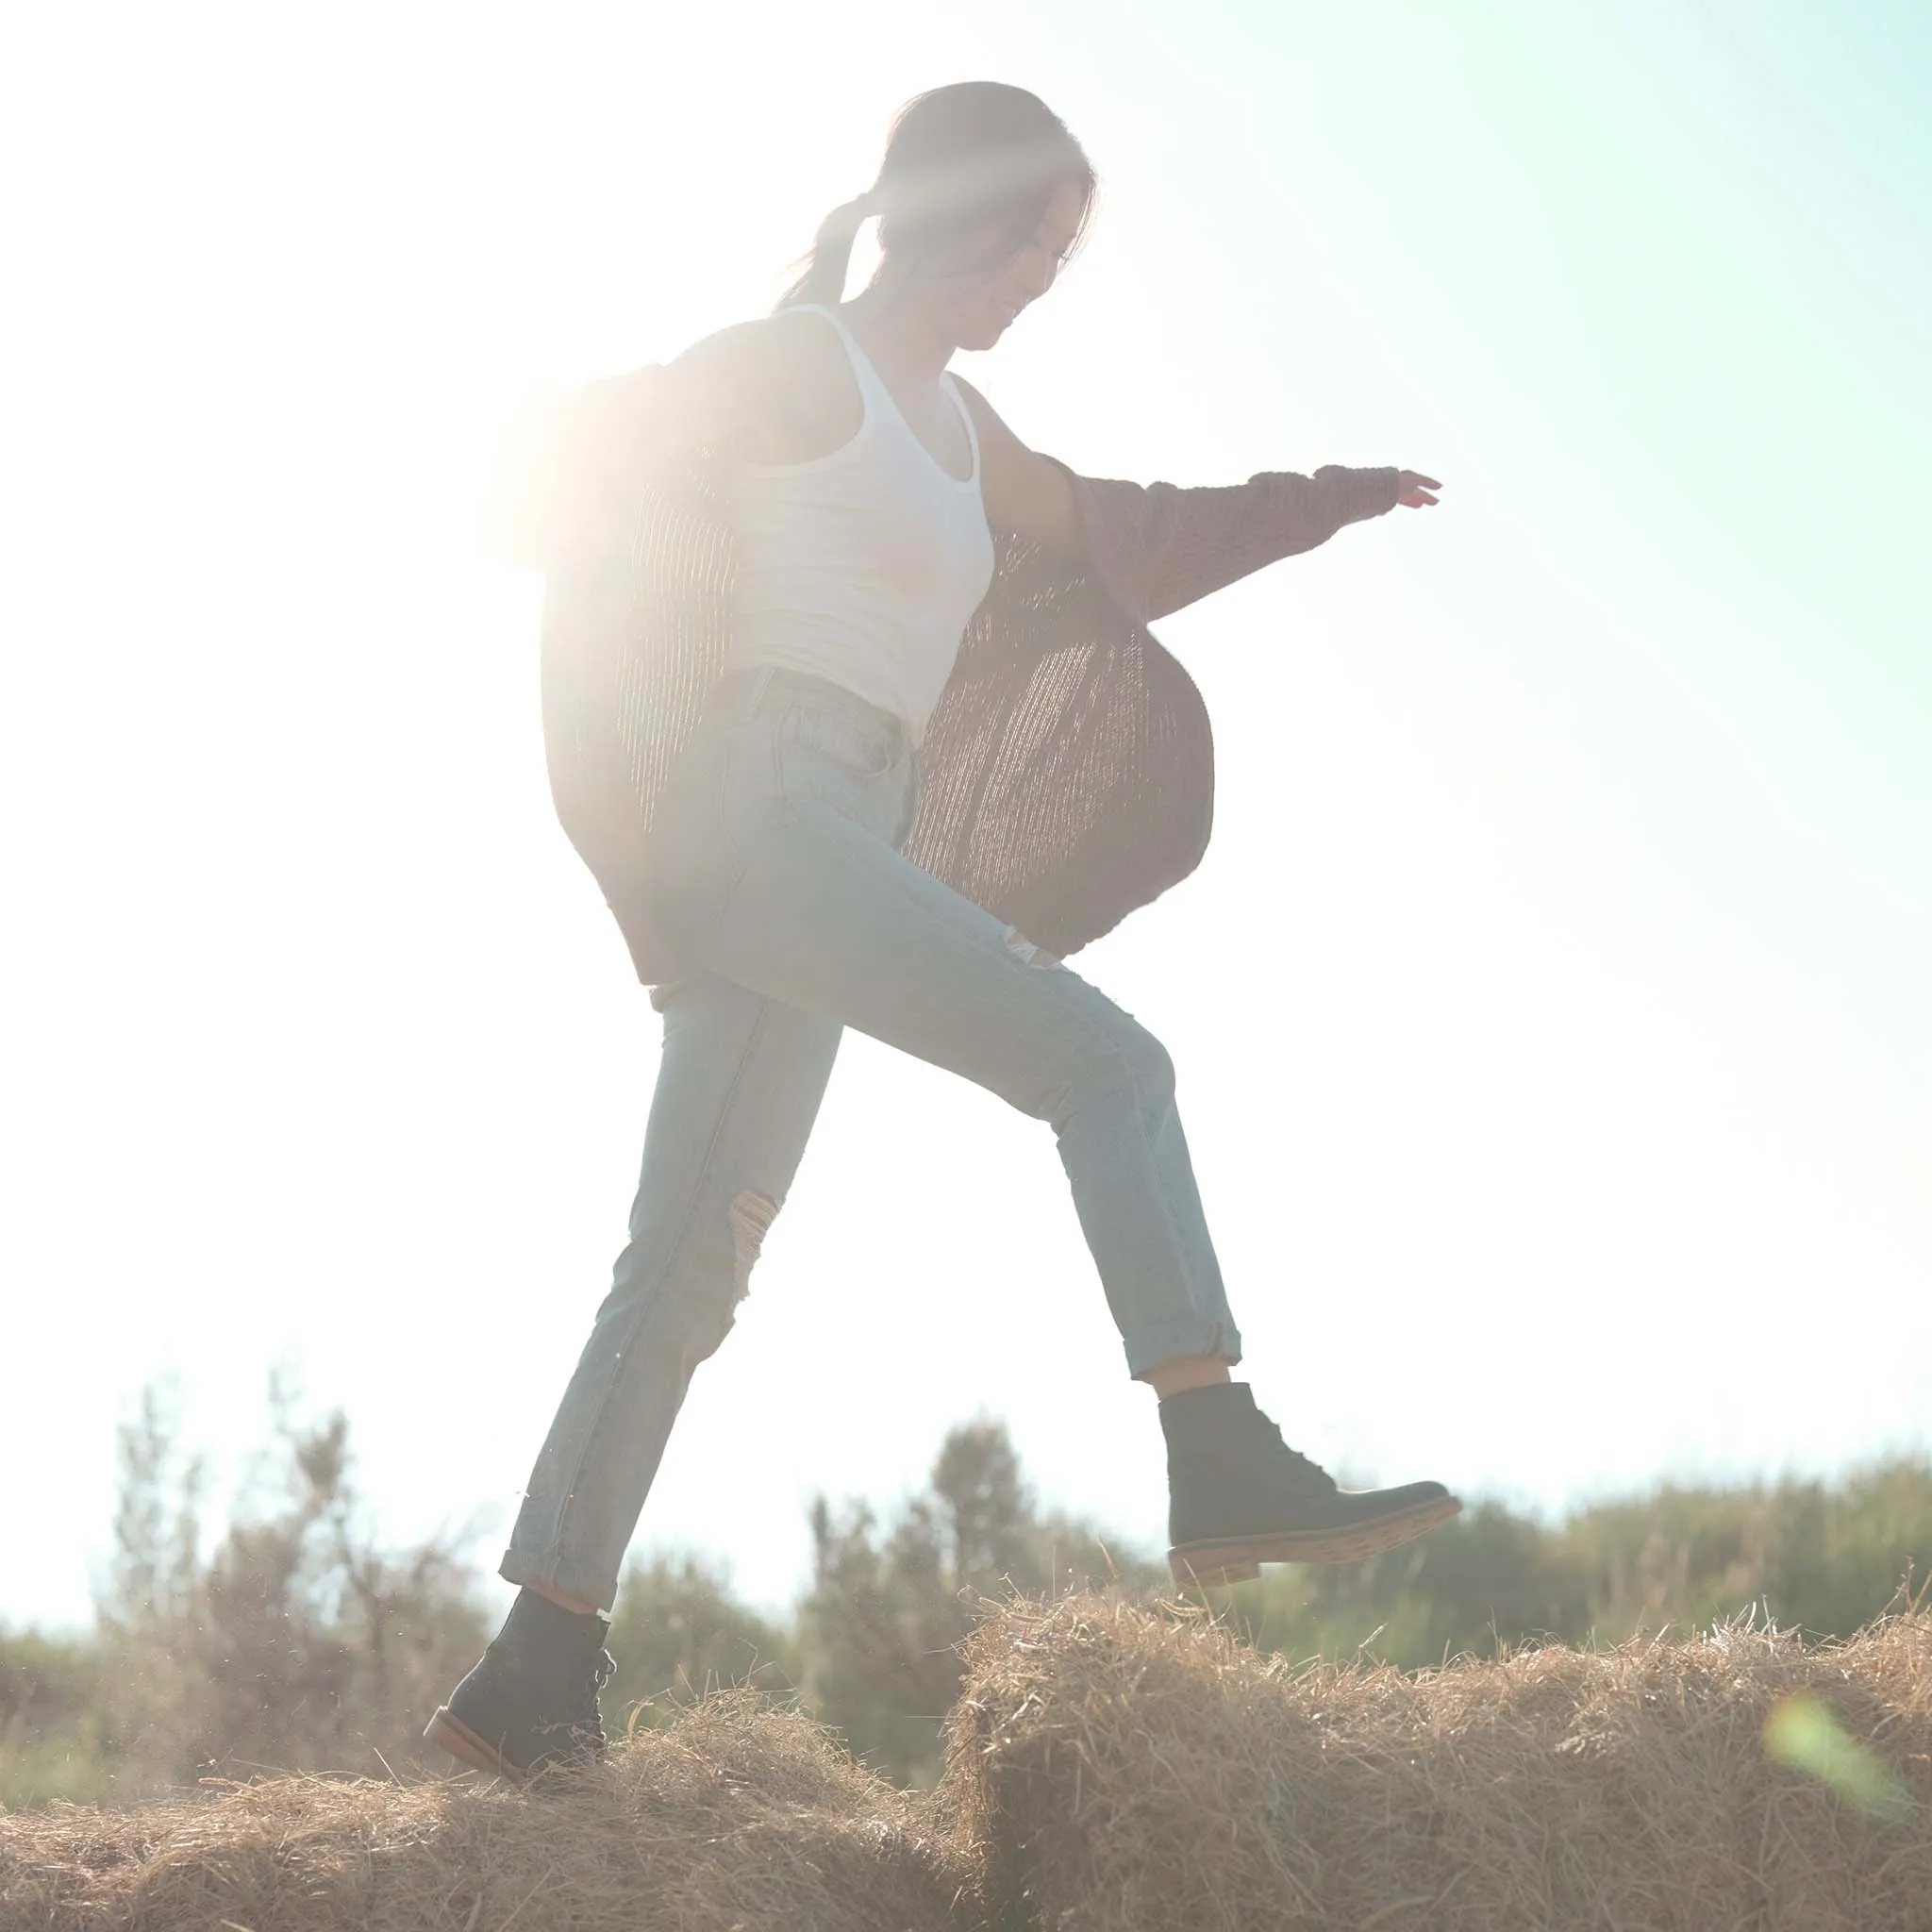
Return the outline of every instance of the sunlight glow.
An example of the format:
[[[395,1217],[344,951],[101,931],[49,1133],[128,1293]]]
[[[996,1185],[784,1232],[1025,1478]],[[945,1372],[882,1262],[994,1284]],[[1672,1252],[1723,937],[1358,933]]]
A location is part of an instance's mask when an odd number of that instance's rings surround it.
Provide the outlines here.
[[[1864,111],[1924,58],[1786,7],[1746,72],[1681,8],[1423,14],[1396,4],[1163,10],[992,0],[963,17],[863,3],[750,15],[572,3],[541,11],[355,5],[315,17],[235,6],[38,13],[4,138],[28,158],[0,502],[10,541],[0,779],[10,841],[3,1279],[26,1357],[0,1437],[20,1486],[0,1616],[78,1617],[109,1524],[112,1422],[151,1374],[178,1366],[192,1436],[230,1458],[258,1438],[267,1364],[291,1355],[314,1398],[350,1409],[367,1487],[398,1529],[511,1507],[622,1240],[656,1051],[655,1022],[549,806],[536,705],[537,581],[486,557],[491,480],[529,394],[657,359],[771,305],[825,210],[870,181],[891,108],[939,79],[997,74],[1041,91],[1094,155],[1104,197],[1090,244],[974,378],[1029,441],[1094,474],[1199,484],[1328,462],[1407,464],[1446,479],[1443,505],[1347,531],[1160,626],[1208,694],[1221,762],[1215,845],[1199,875],[1076,962],[1168,1043],[1257,1388],[1322,1459],[1393,1481],[1423,1474],[1545,1507],[1656,1475],[1829,1467],[1932,1427],[1932,694],[1922,643],[1929,553],[1896,454],[1931,417],[1924,117]],[[699,1379],[641,1535],[720,1549],[753,1599],[782,1600],[806,1561],[803,1497],[909,1487],[947,1425],[984,1406],[1005,1414],[1042,1491],[1157,1542],[1165,1501],[1151,1398],[1129,1384],[1046,1137],[987,1097],[854,1040],[733,1342]]]

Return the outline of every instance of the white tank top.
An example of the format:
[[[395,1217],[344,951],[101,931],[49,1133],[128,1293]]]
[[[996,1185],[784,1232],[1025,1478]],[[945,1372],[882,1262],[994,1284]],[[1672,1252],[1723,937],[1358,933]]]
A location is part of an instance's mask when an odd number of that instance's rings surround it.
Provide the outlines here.
[[[863,415],[857,435],[825,457],[783,466],[734,464],[738,560],[729,666],[774,665],[833,681],[904,721],[916,746],[952,671],[963,630],[990,587],[995,556],[982,500],[979,448],[972,415],[949,373],[941,379],[965,425],[972,467],[964,479],[949,475],[913,433],[870,360],[836,312],[820,305],[802,305],[827,318],[845,345],[860,395]]]

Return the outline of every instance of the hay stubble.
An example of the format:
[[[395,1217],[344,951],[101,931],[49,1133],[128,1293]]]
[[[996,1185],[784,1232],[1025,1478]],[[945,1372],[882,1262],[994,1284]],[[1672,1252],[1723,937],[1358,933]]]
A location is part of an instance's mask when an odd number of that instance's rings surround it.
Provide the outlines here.
[[[640,1731],[589,1775],[542,1778],[528,1791],[480,1776],[275,1777],[122,1811],[66,1806],[0,1816],[0,1932],[961,1932],[1035,1924],[1062,1932],[1357,1928],[1367,1932],[1545,1932],[1640,1926],[1650,1932],[1932,1932],[1932,1614],[1907,1613],[1823,1649],[1745,1626],[1589,1653],[1555,1646],[1411,1674],[1367,1663],[1301,1667],[1256,1654],[1203,1611],[1091,1595],[983,1605],[936,1790],[905,1794],[873,1775],[808,1718],[741,1690],[708,1698],[668,1731]],[[1857,1764],[1886,1800],[1877,1807],[1765,1747],[1765,1722],[1796,1700],[1835,1725],[1832,1761]]]

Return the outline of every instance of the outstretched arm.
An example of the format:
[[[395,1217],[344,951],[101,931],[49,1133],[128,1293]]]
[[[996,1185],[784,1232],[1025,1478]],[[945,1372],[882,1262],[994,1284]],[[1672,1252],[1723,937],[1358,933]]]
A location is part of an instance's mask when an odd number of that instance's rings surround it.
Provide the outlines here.
[[[990,523],[1034,541],[1091,572],[1131,614],[1145,622],[1169,613],[1279,558],[1316,547],[1345,524],[1386,513],[1398,505],[1418,508],[1436,503],[1440,481],[1411,470],[1325,465],[1311,475],[1265,472],[1240,485],[1184,489],[1162,482],[1145,485],[1083,476],[1023,443],[974,388],[959,382],[974,411],[981,449],[983,486]]]
[[[1318,547],[1347,524],[1381,515],[1397,505],[1403,473],[1395,469],[1325,465],[1311,475],[1263,472],[1238,485],[1181,488],[1163,482],[1142,484],[1082,476],[1076,490],[1090,567],[1116,602],[1141,622],[1153,622],[1284,558]]]

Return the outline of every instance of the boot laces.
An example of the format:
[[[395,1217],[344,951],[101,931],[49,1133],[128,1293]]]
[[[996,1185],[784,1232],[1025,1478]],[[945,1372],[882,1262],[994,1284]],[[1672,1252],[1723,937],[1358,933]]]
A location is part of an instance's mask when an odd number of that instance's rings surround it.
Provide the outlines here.
[[[607,1689],[616,1671],[616,1661],[608,1651],[600,1648],[589,1665],[588,1694],[576,1712],[541,1727],[547,1731],[571,1733],[591,1742],[601,1750],[608,1742],[597,1704],[598,1695]]]
[[[608,1651],[600,1648],[591,1666],[590,1708],[588,1719],[580,1728],[601,1751],[607,1741],[596,1699],[608,1687],[616,1673],[616,1661]]]
[[[1303,1486],[1326,1491],[1336,1491],[1338,1487],[1333,1477],[1313,1460],[1286,1444],[1277,1424],[1257,1408],[1254,1411],[1257,1434],[1273,1456],[1285,1460],[1293,1477]]]

